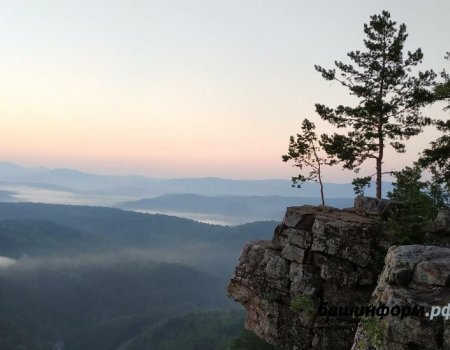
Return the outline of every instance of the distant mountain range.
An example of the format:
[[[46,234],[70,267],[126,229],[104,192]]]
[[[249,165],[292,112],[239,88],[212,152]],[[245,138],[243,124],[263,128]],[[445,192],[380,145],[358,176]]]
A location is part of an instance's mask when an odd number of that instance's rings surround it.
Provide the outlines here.
[[[287,206],[306,204],[319,204],[319,189],[317,184],[312,182],[305,183],[301,189],[293,188],[289,180],[279,179],[253,180],[236,180],[213,177],[197,178],[183,178],[165,179],[131,175],[127,176],[91,174],[71,169],[52,169],[40,167],[30,168],[17,165],[12,163],[0,162],[0,202],[39,202],[44,203],[90,205],[109,206],[132,210],[173,215],[210,223],[229,224],[240,224],[253,221],[279,219]],[[327,205],[341,208],[351,206],[354,198],[353,186],[349,184],[324,183]],[[393,185],[384,182],[384,192],[391,190]],[[367,191],[367,195],[374,195],[374,186]]]
[[[293,197],[319,197],[318,187],[317,183],[305,183],[301,189],[292,188],[290,180],[280,179],[252,180],[234,180],[214,177],[194,178],[183,178],[165,179],[131,175],[127,176],[111,175],[100,175],[87,173],[71,169],[52,169],[40,167],[30,168],[20,166],[12,163],[0,162],[0,182],[38,186],[44,186],[48,189],[75,191],[94,191],[128,195],[153,197],[168,193],[182,193],[197,194],[207,196],[222,196],[226,195],[247,196],[270,196],[275,195]],[[325,192],[328,198],[353,198],[354,196],[351,184],[325,183]],[[384,190],[388,191],[392,187],[390,183],[384,183]],[[366,193],[370,196],[373,192],[373,188]]]

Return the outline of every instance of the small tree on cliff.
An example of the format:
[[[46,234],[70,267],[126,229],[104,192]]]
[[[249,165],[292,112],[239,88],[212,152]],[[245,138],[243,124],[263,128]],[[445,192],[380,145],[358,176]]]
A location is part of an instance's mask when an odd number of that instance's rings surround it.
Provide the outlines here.
[[[414,77],[410,71],[421,62],[423,55],[420,49],[403,57],[404,44],[407,37],[405,24],[398,26],[391,20],[389,12],[383,11],[381,15],[372,15],[369,24],[364,24],[364,31],[366,35],[364,51],[353,51],[347,54],[353,64],[347,64],[337,61],[335,63],[337,69],[325,69],[320,66],[314,66],[326,80],[335,81],[349,89],[350,94],[359,98],[359,104],[354,107],[340,105],[336,108],[329,108],[322,104],[316,104],[316,110],[320,117],[339,128],[351,128],[346,134],[322,135],[322,143],[325,151],[343,162],[344,168],[358,171],[361,164],[368,159],[373,159],[376,164],[376,197],[382,198],[382,165],[387,141],[399,153],[406,152],[403,140],[419,134],[425,126],[430,123],[430,119],[422,116],[420,108],[431,100],[432,93],[427,89],[433,85],[435,75],[433,71],[420,72]]]
[[[294,161],[294,167],[298,167],[301,171],[305,168],[309,168],[309,172],[305,175],[299,174],[298,176],[292,177],[293,186],[300,188],[303,182],[308,181],[318,182],[320,186],[321,202],[325,206],[322,176],[322,166],[326,164],[332,164],[336,161],[321,156],[323,152],[320,142],[315,132],[315,125],[307,119],[304,119],[301,127],[302,133],[290,137],[288,152],[286,155],[282,155],[282,159],[285,163],[290,160]]]
[[[407,167],[400,171],[394,173],[396,180],[393,184],[393,191],[388,193],[388,197],[399,201],[403,204],[395,208],[389,212],[385,226],[387,237],[391,244],[422,244],[426,242],[427,234],[431,229],[435,218],[441,205],[442,197],[436,195],[433,182],[426,181],[422,181],[422,169],[416,162],[413,167]]]

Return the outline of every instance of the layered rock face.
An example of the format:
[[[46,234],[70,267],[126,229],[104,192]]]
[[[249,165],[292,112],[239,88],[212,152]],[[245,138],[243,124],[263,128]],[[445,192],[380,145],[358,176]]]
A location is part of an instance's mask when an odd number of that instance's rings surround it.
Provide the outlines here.
[[[385,266],[372,297],[372,304],[377,305],[384,305],[392,311],[385,317],[363,319],[358,329],[352,350],[366,350],[377,349],[382,350],[450,349],[450,249],[436,246],[409,245],[409,246],[395,246],[390,248],[385,260]],[[416,306],[423,307],[423,315],[411,313],[408,307],[414,308]],[[395,314],[399,311],[393,312],[396,306],[405,311],[405,318]]]
[[[357,325],[356,319],[346,316],[339,317],[319,316],[318,311],[320,305],[334,306],[363,305],[368,304],[377,281],[377,259],[383,258],[386,247],[375,219],[332,208],[303,206],[288,208],[282,223],[277,227],[272,241],[253,241],[245,246],[237,267],[228,288],[229,295],[246,307],[248,315],[245,326],[266,341],[282,349],[321,349],[351,349]]]

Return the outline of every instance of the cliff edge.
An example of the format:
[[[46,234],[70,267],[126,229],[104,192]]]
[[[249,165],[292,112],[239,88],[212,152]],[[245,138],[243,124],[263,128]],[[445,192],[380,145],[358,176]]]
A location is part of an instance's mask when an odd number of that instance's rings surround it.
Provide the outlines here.
[[[450,319],[450,303],[442,315],[431,321],[425,314],[434,306],[445,307],[450,301],[450,249],[441,247],[412,245],[390,248],[382,233],[379,216],[386,210],[361,199],[355,202],[355,209],[343,210],[326,207],[301,206],[288,208],[281,224],[277,226],[272,241],[252,241],[245,245],[237,267],[228,287],[228,294],[247,309],[245,327],[269,343],[286,350],[308,350],[312,349],[347,350],[401,349],[406,350],[429,349],[450,349],[450,321],[444,321],[446,313]],[[386,308],[395,313],[400,310],[401,315],[385,315]],[[417,314],[418,310],[407,308],[423,307],[424,315]]]
[[[383,259],[387,244],[380,235],[376,219],[362,216],[352,212],[326,207],[301,206],[288,208],[282,223],[277,227],[272,241],[250,241],[244,248],[237,267],[228,288],[229,295],[245,307],[248,315],[245,326],[261,338],[282,349],[343,349],[347,350],[351,348],[358,321],[351,317],[321,317],[316,313],[320,305],[335,306],[355,304],[367,304],[375,287],[379,270],[376,263],[380,253]]]

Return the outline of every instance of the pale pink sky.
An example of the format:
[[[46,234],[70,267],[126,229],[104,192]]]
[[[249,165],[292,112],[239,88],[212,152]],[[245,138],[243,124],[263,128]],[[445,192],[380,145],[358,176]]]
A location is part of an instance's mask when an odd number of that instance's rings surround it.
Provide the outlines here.
[[[158,177],[211,176],[237,178],[290,178],[296,171],[281,161],[281,154],[286,152],[289,135],[295,133],[303,117],[314,119],[321,132],[331,132],[330,126],[314,117],[314,103],[321,102],[331,105],[351,102],[344,88],[323,80],[313,67],[315,63],[331,67],[335,59],[344,60],[346,52],[362,47],[362,27],[371,15],[385,9],[390,10],[394,20],[407,23],[411,48],[422,47],[425,57],[423,68],[441,69],[445,67],[444,52],[450,50],[448,43],[450,3],[446,1],[379,1],[372,4],[347,0],[342,2],[326,1],[319,4],[303,1],[122,1],[55,1],[33,2],[4,1],[0,4],[2,43],[2,59],[0,63],[0,116],[1,120],[0,159],[26,165],[73,168],[102,173],[140,174]],[[388,171],[410,164],[416,156],[437,134],[432,130],[411,141],[407,155],[391,154],[384,165]],[[338,167],[326,172],[327,181],[347,181],[351,176]],[[433,115],[448,117],[437,106],[426,111]],[[373,163],[364,172],[372,174]]]

